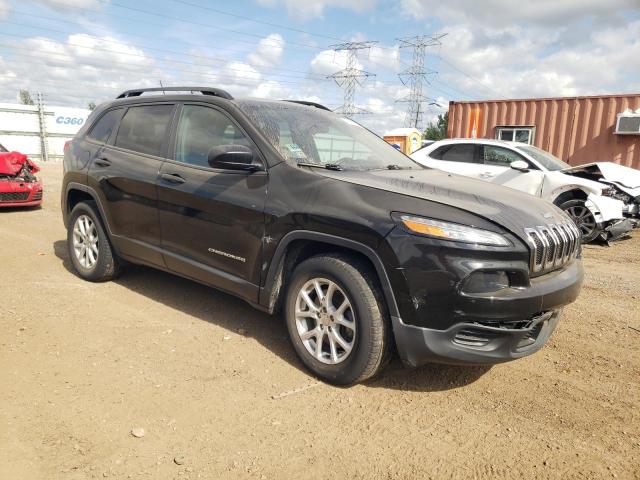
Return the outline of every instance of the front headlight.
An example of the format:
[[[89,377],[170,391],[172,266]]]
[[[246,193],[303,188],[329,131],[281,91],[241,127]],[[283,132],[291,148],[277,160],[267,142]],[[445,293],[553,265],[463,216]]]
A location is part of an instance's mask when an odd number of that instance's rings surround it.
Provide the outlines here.
[[[404,214],[402,214],[397,217],[405,229],[411,233],[437,238],[474,244],[497,246],[512,246],[511,242],[502,235],[482,229],[467,226],[459,224]]]

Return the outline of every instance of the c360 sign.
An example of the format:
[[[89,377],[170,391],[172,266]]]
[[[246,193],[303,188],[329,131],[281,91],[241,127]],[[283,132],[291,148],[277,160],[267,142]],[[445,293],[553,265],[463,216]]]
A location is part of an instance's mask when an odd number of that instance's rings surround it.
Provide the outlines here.
[[[76,125],[81,126],[84,122],[84,118],[78,117],[72,117],[58,116],[55,120],[57,124],[72,125]]]

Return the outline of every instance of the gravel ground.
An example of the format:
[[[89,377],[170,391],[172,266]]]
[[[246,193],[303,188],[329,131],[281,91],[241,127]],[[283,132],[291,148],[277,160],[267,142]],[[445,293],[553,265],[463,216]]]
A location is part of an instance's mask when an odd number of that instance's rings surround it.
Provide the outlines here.
[[[534,356],[491,368],[431,366],[408,370],[395,360],[378,379],[349,388],[336,388],[318,382],[303,370],[290,345],[282,321],[256,311],[238,299],[168,274],[136,266],[115,283],[89,284],[71,274],[59,209],[61,165],[44,165],[46,196],[43,209],[0,211],[0,263],[3,275],[0,331],[0,479],[170,478],[313,479],[344,477],[368,479],[447,478],[640,478],[640,236],[608,246],[585,247],[586,281],[579,300],[568,308],[549,344]]]

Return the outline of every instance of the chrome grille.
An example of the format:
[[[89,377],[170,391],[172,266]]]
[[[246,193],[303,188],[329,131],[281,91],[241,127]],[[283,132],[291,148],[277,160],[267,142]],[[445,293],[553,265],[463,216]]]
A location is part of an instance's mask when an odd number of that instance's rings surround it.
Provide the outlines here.
[[[558,268],[572,260],[576,256],[581,239],[581,234],[573,222],[563,222],[565,223],[553,224],[524,229],[528,238],[531,251],[531,269],[534,273],[549,271]]]

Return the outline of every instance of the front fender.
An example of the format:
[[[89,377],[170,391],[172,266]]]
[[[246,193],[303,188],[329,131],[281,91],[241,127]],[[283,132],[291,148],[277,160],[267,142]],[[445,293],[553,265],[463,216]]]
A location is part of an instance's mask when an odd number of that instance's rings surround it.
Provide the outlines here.
[[[623,213],[624,203],[621,201],[613,198],[601,196],[602,195],[589,194],[585,205],[591,212],[598,223],[602,223],[624,218]]]
[[[560,195],[569,191],[578,190],[584,192],[587,196],[591,194],[600,195],[602,190],[606,186],[590,180],[565,174],[560,172],[547,172],[546,177],[546,184],[544,188],[543,197],[551,202],[555,202]]]
[[[273,308],[273,290],[279,288],[278,279],[282,266],[282,262],[286,254],[288,246],[295,240],[309,240],[337,246],[352,250],[361,254],[368,258],[375,268],[389,311],[391,315],[399,315],[398,308],[391,284],[382,260],[374,250],[365,244],[356,241],[325,233],[305,230],[295,230],[286,234],[280,241],[271,260],[264,283],[261,287],[259,301],[260,305],[269,311]]]

